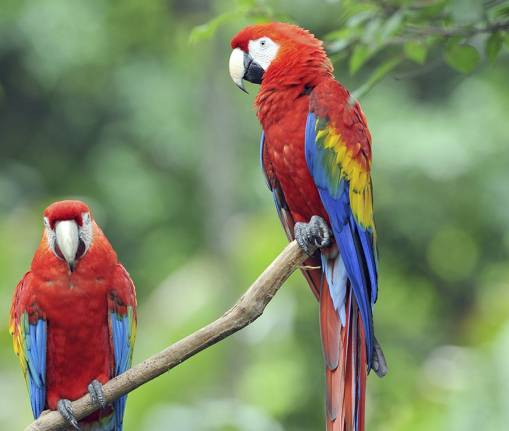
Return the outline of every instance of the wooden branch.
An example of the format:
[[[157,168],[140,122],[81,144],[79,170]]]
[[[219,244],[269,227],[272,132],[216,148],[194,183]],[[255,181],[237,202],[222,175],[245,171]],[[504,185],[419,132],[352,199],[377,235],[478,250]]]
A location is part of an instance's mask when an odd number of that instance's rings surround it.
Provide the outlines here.
[[[168,371],[196,354],[238,331],[251,323],[259,317],[278,290],[291,274],[305,261],[307,256],[294,240],[280,254],[249,288],[233,307],[228,310],[225,314],[213,322],[149,358],[106,383],[103,387],[107,403],[109,403]],[[68,425],[58,411],[51,411],[42,415],[24,430],[27,431],[46,431],[62,429]],[[88,394],[72,403],[72,410],[77,418],[82,419],[98,409],[92,402],[91,398]]]

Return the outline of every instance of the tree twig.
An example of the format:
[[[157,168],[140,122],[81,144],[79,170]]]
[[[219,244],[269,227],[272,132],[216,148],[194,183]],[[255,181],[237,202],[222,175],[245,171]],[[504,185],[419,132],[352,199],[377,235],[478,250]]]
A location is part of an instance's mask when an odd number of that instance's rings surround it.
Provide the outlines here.
[[[124,373],[107,382],[103,387],[106,401],[110,403],[121,396],[130,392],[171,369],[198,353],[245,327],[257,319],[285,281],[308,257],[294,240],[279,255],[249,288],[233,307],[228,310],[225,314],[213,322],[133,367]],[[57,430],[67,426],[62,416],[55,410],[42,415],[25,429],[25,431],[48,431]],[[89,415],[97,409],[88,394],[72,403],[72,410],[77,418],[81,419]]]
[[[437,35],[437,36],[450,37],[458,36],[467,37],[474,36],[478,34],[489,33],[496,33],[496,32],[509,29],[509,20],[490,23],[480,27],[476,26],[462,26],[449,28],[439,27],[421,27],[417,26],[408,28],[410,31],[421,37]]]

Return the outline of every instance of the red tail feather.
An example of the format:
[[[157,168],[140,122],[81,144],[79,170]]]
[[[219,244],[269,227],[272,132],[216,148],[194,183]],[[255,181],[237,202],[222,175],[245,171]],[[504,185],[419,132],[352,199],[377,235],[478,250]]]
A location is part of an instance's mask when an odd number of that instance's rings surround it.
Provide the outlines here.
[[[320,298],[320,322],[323,348],[326,371],[326,415],[327,431],[364,431],[365,425],[365,397],[367,372],[365,335],[361,319],[349,285],[346,300],[346,322],[344,328],[334,307],[327,283],[323,280]]]

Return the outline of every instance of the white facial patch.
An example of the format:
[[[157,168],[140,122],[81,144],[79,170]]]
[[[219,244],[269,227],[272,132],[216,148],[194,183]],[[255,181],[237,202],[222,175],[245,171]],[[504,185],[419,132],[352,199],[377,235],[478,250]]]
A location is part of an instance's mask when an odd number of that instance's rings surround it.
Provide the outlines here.
[[[49,221],[47,217],[44,217],[43,222],[46,235],[47,242],[50,249],[54,251],[55,249],[55,233],[51,227]]]
[[[93,228],[90,213],[82,213],[82,225],[79,232],[79,236],[85,245],[85,250],[83,254],[87,252],[92,242]]]
[[[57,257],[56,247],[58,245],[62,254],[67,258],[71,259],[71,255],[76,255],[76,253],[79,249],[79,258],[86,254],[91,245],[93,237],[93,225],[90,213],[86,212],[82,214],[82,225],[78,226],[74,221],[71,222],[75,224],[69,224],[69,221],[58,222],[53,230],[51,227],[47,216],[43,219],[47,242],[49,247]],[[76,241],[76,244],[68,244],[69,241]],[[76,232],[71,232],[74,228],[75,225],[76,228]],[[59,230],[60,235],[57,235],[57,230]],[[65,238],[66,244],[62,243]],[[83,242],[80,246],[79,242]],[[61,243],[58,242],[59,238]]]
[[[266,71],[269,66],[276,56],[279,49],[279,45],[267,37],[263,37],[256,40],[250,40],[248,46],[249,54],[253,59],[257,63]]]

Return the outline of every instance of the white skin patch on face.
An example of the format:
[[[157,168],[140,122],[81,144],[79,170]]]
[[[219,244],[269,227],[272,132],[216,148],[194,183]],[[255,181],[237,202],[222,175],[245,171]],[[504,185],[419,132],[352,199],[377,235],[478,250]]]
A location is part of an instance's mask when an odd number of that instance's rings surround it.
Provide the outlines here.
[[[90,213],[83,213],[82,216],[82,225],[79,232],[80,239],[84,242],[86,248],[85,249],[85,254],[88,250],[91,244],[92,240],[92,223]]]
[[[267,37],[263,37],[256,40],[250,40],[248,46],[249,54],[253,59],[257,63],[266,71],[269,66],[276,56],[279,49],[279,45]]]
[[[55,241],[56,237],[55,232],[51,229],[49,221],[47,217],[44,217],[43,221],[46,235],[46,238],[48,242],[48,246],[49,246],[51,250],[55,251]]]

